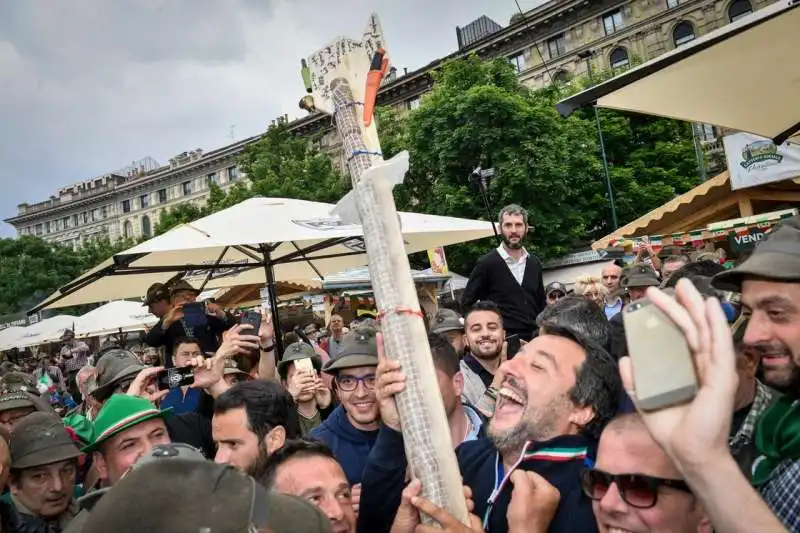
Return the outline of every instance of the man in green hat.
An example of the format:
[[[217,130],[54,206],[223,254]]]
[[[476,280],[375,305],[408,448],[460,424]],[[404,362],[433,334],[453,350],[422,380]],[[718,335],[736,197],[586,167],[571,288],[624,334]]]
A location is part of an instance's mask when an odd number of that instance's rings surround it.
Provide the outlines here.
[[[302,435],[307,436],[329,416],[333,410],[332,394],[330,390],[319,376],[322,369],[322,362],[312,346],[303,342],[295,342],[285,349],[283,357],[277,366],[278,373],[283,386],[291,395],[296,404]],[[304,366],[298,369],[298,362],[307,361],[310,367]]]
[[[459,357],[463,356],[465,348],[464,325],[465,322],[462,316],[455,311],[450,309],[442,308],[437,311],[430,322],[430,332],[434,334],[440,334],[447,338],[450,343],[456,351]]]
[[[78,511],[77,503],[73,499],[73,495],[79,458],[81,454],[60,419],[53,413],[36,412],[25,417],[16,427],[10,439],[11,459],[11,471],[10,480],[11,504],[8,510],[9,523],[3,523],[3,530],[18,531],[50,531],[58,533],[63,530]]]
[[[376,329],[361,326],[347,333],[343,339],[340,354],[326,363],[323,370],[334,377],[334,385],[338,394],[340,404],[326,421],[312,431],[311,435],[325,442],[332,451],[344,470],[357,496],[365,464],[377,437],[379,426],[379,409],[375,389],[375,376],[378,359]]]
[[[765,410],[756,423],[754,438],[756,450],[752,481],[772,510],[790,530],[795,531],[798,525],[798,495],[800,491],[800,217],[792,217],[776,228],[756,248],[752,255],[739,266],[716,275],[713,281],[715,287],[721,290],[740,292],[743,312],[749,319],[742,341],[746,350],[751,350],[759,355],[764,384],[785,394]]]

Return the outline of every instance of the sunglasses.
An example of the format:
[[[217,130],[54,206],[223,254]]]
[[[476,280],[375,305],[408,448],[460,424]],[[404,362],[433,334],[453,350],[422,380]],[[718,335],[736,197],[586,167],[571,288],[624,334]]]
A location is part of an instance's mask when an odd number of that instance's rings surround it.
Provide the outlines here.
[[[616,484],[619,493],[623,501],[634,508],[645,509],[654,507],[658,500],[659,487],[667,487],[692,494],[690,487],[682,480],[669,479],[637,474],[612,474],[596,469],[585,468],[581,473],[581,483],[582,489],[586,496],[593,500],[599,501],[606,495],[612,484]]]

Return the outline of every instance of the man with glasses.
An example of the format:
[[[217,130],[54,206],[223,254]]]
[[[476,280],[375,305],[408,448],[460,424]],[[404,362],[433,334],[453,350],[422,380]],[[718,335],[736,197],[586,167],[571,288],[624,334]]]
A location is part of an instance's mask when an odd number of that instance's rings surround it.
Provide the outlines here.
[[[361,327],[346,334],[342,342],[341,350],[338,356],[328,361],[323,368],[324,372],[334,376],[334,385],[338,394],[340,404],[323,424],[312,430],[312,436],[325,442],[341,465],[357,496],[359,491],[356,487],[361,481],[367,459],[377,437],[379,426],[379,407],[376,396],[375,385],[376,368],[378,363],[376,333],[376,329]]]
[[[581,476],[582,490],[593,502],[593,509],[600,533],[628,532],[633,533],[711,533],[713,529],[711,522],[677,469],[652,437],[638,414],[624,414],[611,421],[603,432],[600,440],[596,465],[583,471]]]

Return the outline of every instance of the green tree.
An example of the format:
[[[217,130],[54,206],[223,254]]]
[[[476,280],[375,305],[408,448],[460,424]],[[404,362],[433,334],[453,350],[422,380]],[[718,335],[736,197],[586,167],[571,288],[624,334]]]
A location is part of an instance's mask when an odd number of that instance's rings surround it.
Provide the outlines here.
[[[154,235],[160,235],[173,228],[179,225],[193,221],[205,216],[205,207],[198,206],[195,202],[181,202],[163,211],[154,227]]]

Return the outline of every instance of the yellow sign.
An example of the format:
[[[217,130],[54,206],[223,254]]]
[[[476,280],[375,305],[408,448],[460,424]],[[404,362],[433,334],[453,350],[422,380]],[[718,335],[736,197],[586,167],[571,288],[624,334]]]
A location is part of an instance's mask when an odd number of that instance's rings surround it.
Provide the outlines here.
[[[445,274],[449,273],[445,252],[443,247],[427,250],[432,272],[439,274]]]

